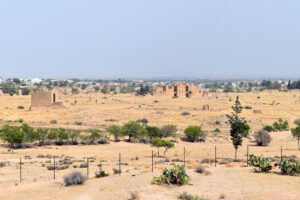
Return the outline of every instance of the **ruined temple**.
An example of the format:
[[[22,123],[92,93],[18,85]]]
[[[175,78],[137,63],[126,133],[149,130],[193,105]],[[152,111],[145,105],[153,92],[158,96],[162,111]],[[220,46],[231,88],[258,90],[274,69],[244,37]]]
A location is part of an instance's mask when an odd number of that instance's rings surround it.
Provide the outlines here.
[[[202,96],[207,96],[207,92],[199,90],[198,90],[196,86],[191,85],[183,83],[179,83],[172,86],[171,87],[167,86],[160,87],[156,89],[155,95],[161,96],[180,97],[185,97]]]

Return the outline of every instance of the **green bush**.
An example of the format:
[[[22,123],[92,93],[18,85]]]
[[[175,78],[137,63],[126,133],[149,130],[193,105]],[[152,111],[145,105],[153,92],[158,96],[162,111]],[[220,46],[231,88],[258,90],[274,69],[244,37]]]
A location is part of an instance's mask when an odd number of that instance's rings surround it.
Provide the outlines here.
[[[79,126],[83,125],[83,122],[77,121],[75,121],[74,124]]]
[[[184,185],[189,183],[190,177],[187,175],[185,170],[183,166],[174,166],[174,168],[169,170],[170,169],[165,169],[160,177],[153,177],[152,184],[170,184],[179,185]]]
[[[183,193],[178,196],[178,199],[183,200],[205,200],[205,199],[198,197],[200,196],[194,195],[196,196],[191,195],[186,192]]]
[[[249,160],[248,159],[248,164],[255,167],[255,171],[264,172],[269,172],[272,168],[272,164],[271,166],[272,159],[268,158],[265,158],[261,156],[263,155],[259,156],[256,156],[252,154],[251,153]],[[258,167],[258,171],[257,169]]]
[[[287,175],[299,175],[300,173],[300,162],[295,160],[296,159],[290,158],[286,158],[288,159],[284,159],[280,161],[278,165],[280,170],[281,170],[281,173]]]
[[[187,127],[184,131],[184,135],[185,134],[187,140],[191,142],[195,142],[201,135],[201,138],[204,138],[204,134],[202,133],[201,132],[201,128],[198,126],[191,126]]]
[[[246,106],[243,108],[248,109],[252,109],[252,107],[250,106]]]
[[[57,120],[52,120],[51,119],[50,124],[57,124]]]
[[[264,129],[265,131],[270,132],[274,131],[273,127],[269,125],[267,125],[263,127],[263,131]]]
[[[24,106],[18,106],[17,109],[24,109]]]

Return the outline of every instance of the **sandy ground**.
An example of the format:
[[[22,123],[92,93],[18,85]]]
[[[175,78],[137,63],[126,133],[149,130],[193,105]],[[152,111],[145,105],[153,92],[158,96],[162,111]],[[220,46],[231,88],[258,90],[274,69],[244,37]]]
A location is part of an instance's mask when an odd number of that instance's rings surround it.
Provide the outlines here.
[[[10,200],[21,199],[68,199],[72,200],[106,199],[129,199],[131,192],[137,192],[141,199],[176,199],[179,194],[185,191],[191,194],[210,199],[218,199],[221,194],[225,194],[226,199],[259,199],[298,200],[300,195],[300,177],[286,176],[280,175],[277,167],[270,173],[254,173],[252,167],[246,167],[246,147],[248,143],[250,152],[258,155],[263,154],[271,157],[280,156],[280,150],[282,145],[284,155],[294,155],[300,158],[300,152],[297,148],[297,141],[290,137],[290,133],[272,133],[273,141],[268,147],[257,147],[246,139],[243,146],[239,149],[238,157],[242,162],[227,164],[229,165],[219,164],[215,167],[214,163],[204,165],[213,175],[203,175],[194,172],[194,168],[205,158],[214,159],[214,147],[217,146],[217,160],[221,161],[225,158],[233,158],[234,152],[230,141],[216,138],[204,143],[192,143],[182,142],[176,143],[176,147],[167,152],[168,162],[164,162],[165,158],[154,158],[154,173],[151,172],[151,159],[152,149],[156,155],[157,150],[146,144],[134,144],[125,142],[113,143],[105,145],[75,146],[48,146],[14,151],[12,155],[6,148],[0,148],[0,160],[10,163],[0,169],[0,199]],[[186,151],[186,170],[191,179],[191,184],[183,186],[160,186],[151,184],[152,176],[160,174],[165,167],[171,168],[176,164],[182,165],[184,147]],[[72,167],[86,161],[86,156],[90,157],[89,170],[89,179],[84,185],[67,187],[63,186],[63,176],[73,171],[79,171],[86,174],[88,169]],[[73,162],[68,169],[56,171],[56,181],[53,180],[53,171],[47,170],[46,166],[53,165],[52,158],[37,158],[38,154],[56,156],[57,163],[66,156],[70,156]],[[98,179],[94,178],[94,174],[100,161],[104,169],[111,176]],[[112,168],[118,168],[119,153],[121,153],[122,164],[122,172],[121,176],[113,174]],[[19,158],[22,158],[22,171],[23,181],[19,183]]]
[[[129,120],[136,120],[144,118],[148,119],[150,125],[161,126],[167,124],[175,124],[181,131],[189,125],[200,125],[206,130],[212,130],[219,127],[223,132],[228,132],[228,127],[225,123],[226,119],[225,115],[231,112],[231,108],[237,95],[240,95],[240,100],[243,106],[251,106],[253,109],[244,109],[242,114],[248,121],[251,126],[252,130],[258,130],[264,125],[271,124],[279,118],[283,118],[291,123],[300,116],[300,93],[280,92],[282,93],[263,93],[211,94],[207,97],[181,98],[174,99],[169,97],[158,97],[154,96],[138,97],[126,94],[111,95],[95,94],[65,95],[59,97],[66,109],[48,109],[30,111],[30,96],[0,96],[0,119],[7,120],[16,120],[21,118],[31,125],[40,126],[44,126],[49,125],[50,120],[58,120],[57,126],[63,126],[67,128],[75,128],[72,124],[76,121],[82,121],[86,126],[106,127],[111,124],[119,124],[121,125]],[[206,104],[210,105],[210,111],[205,111],[201,109]],[[25,106],[24,110],[16,109],[20,105]],[[183,116],[181,112],[189,112],[190,115]],[[254,113],[253,110],[261,110],[261,114]],[[216,121],[221,121],[220,125],[215,124]],[[75,100],[78,102],[74,105]]]
[[[229,128],[225,123],[225,114],[230,113],[235,96],[239,95],[243,106],[252,106],[252,109],[243,111],[243,115],[249,122],[253,131],[260,129],[264,124],[271,124],[280,117],[287,120],[291,123],[295,119],[300,117],[300,93],[251,93],[247,94],[213,94],[208,97],[200,97],[188,99],[184,98],[175,99],[164,97],[137,97],[130,95],[121,95],[107,96],[99,94],[85,95],[67,95],[62,98],[65,108],[56,110],[51,109],[30,111],[30,97],[22,96],[0,96],[0,119],[9,120],[23,119],[28,123],[35,126],[52,126],[72,128],[82,127],[72,125],[76,121],[82,121],[85,125],[81,128],[96,127],[104,128],[111,124],[122,124],[127,121],[147,118],[150,125],[177,124],[180,133],[189,125],[201,125],[204,130],[213,130],[218,127],[223,132],[217,137],[208,137],[206,143],[189,143],[180,141],[171,149],[167,152],[167,159],[154,157],[154,173],[151,172],[151,155],[153,150],[156,156],[158,150],[146,144],[121,142],[117,143],[113,142],[107,145],[47,146],[10,151],[5,145],[0,144],[0,162],[5,162],[6,166],[0,168],[0,200],[22,200],[59,199],[63,200],[118,199],[122,200],[129,199],[131,192],[137,192],[141,199],[177,199],[178,195],[184,191],[208,199],[219,199],[221,193],[226,195],[225,199],[266,200],[300,200],[300,177],[285,176],[278,174],[279,170],[275,168],[271,173],[254,173],[253,168],[245,166],[248,144],[250,153],[272,157],[280,157],[281,146],[285,157],[293,155],[300,159],[300,152],[297,148],[297,140],[291,137],[291,132],[272,133],[273,140],[268,147],[257,147],[251,140],[245,139],[243,145],[238,152],[238,157],[242,161],[237,163],[222,164],[218,163],[216,168],[214,163],[204,165],[212,174],[207,176],[195,173],[194,170],[204,158],[214,159],[216,145],[217,149],[217,158],[219,162],[228,158],[234,159],[234,150],[228,135]],[[184,147],[186,151],[186,170],[191,179],[191,184],[179,187],[175,186],[160,186],[151,184],[152,176],[160,174],[165,167],[170,168],[177,164],[182,166]],[[63,186],[63,177],[70,172],[79,171],[86,174],[88,169],[79,167],[86,162],[86,157],[89,157],[89,179],[84,185],[67,187]],[[56,180],[53,180],[53,170],[48,170],[47,166],[53,166],[53,156],[56,157],[57,167],[66,164],[58,164],[68,157],[72,162],[67,169],[56,171]],[[94,178],[99,162],[111,176],[99,179]],[[119,152],[123,163],[121,176],[113,174],[113,168],[118,168]],[[20,158],[22,159],[22,182],[20,182],[20,170],[19,166]],[[211,109],[207,112],[201,109],[204,104],[209,104]],[[55,118],[59,123],[53,126],[48,123]],[[188,116],[181,115],[183,111],[191,112]],[[261,114],[254,113],[253,109],[262,110]],[[25,106],[24,111],[16,108],[21,105]],[[215,121],[220,121],[221,125],[216,125]],[[76,98],[77,104],[73,105]],[[163,149],[159,152],[162,156]],[[46,158],[41,158],[42,154]]]

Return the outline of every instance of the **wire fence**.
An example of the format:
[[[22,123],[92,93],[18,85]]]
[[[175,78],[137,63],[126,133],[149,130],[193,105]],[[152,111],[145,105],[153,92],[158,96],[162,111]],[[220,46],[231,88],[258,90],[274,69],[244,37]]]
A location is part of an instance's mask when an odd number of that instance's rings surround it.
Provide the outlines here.
[[[111,174],[120,175],[127,173],[153,173],[161,171],[165,168],[170,168],[175,165],[182,165],[190,169],[195,168],[197,164],[205,164],[211,167],[217,167],[226,163],[223,161],[234,162],[234,149],[216,145],[213,145],[208,149],[188,147],[177,148],[171,152],[168,152],[167,157],[158,156],[158,152],[155,150],[151,150],[147,153],[143,152],[136,156],[132,156],[139,153],[138,152],[126,153],[121,152],[115,155],[111,155],[108,159],[104,159],[99,156],[74,157],[63,155],[59,156],[39,155],[35,158],[27,156],[17,159],[6,159],[0,160],[0,182],[9,182],[13,183],[20,182],[46,180],[61,180],[64,176],[72,171],[78,171],[84,174],[89,178],[94,178],[96,172],[100,170],[99,165],[101,162],[101,170],[102,170]],[[284,147],[274,147],[270,148],[266,147],[258,147],[251,144],[239,149],[237,154],[238,162],[248,166],[248,159],[250,154],[260,155],[262,154],[266,157],[271,157],[278,160],[288,157],[300,158],[300,151],[294,148]]]

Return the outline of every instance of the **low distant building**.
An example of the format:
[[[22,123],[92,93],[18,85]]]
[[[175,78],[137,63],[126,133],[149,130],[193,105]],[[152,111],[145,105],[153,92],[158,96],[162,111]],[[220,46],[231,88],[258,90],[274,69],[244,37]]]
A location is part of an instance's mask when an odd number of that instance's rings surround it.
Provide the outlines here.
[[[183,83],[179,83],[170,87],[168,86],[158,87],[156,90],[155,95],[161,96],[180,97],[185,97],[202,96],[206,96],[208,93],[205,91],[200,90],[196,87],[195,86]]]

